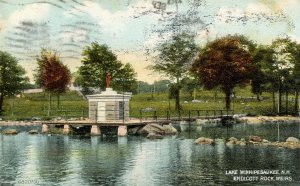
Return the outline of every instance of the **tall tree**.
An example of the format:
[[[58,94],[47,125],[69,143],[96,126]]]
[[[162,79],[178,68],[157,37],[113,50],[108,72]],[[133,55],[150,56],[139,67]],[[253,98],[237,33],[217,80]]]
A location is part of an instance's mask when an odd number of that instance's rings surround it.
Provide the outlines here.
[[[273,55],[274,63],[273,65],[277,80],[279,85],[278,90],[278,113],[282,115],[282,93],[285,92],[286,98],[286,112],[287,114],[288,104],[288,92],[291,87],[290,83],[292,82],[293,75],[297,58],[297,43],[293,41],[289,38],[285,38],[278,38],[273,41],[271,47],[273,50]]]
[[[197,51],[197,47],[194,41],[194,37],[185,33],[181,33],[173,37],[169,40],[163,43],[157,47],[158,52],[158,56],[154,62],[155,63],[151,68],[156,71],[163,73],[167,76],[172,80],[175,80],[175,85],[172,86],[173,88],[178,89],[173,91],[176,103],[174,108],[179,111],[180,105],[180,98],[181,80],[187,75],[188,71]]]
[[[105,89],[106,85],[105,81],[107,73],[109,72],[111,77],[111,85],[113,89],[125,91],[130,91],[134,92],[137,88],[136,74],[132,66],[128,63],[124,65],[119,61],[117,60],[117,56],[105,45],[101,45],[97,42],[93,42],[90,46],[85,47],[82,53],[83,57],[82,62],[82,66],[80,66],[79,71],[81,78],[82,87],[87,89],[90,87],[100,87],[101,89]]]
[[[21,92],[25,85],[28,81],[28,78],[24,77],[25,73],[25,71],[22,67],[18,65],[17,60],[16,58],[15,58],[10,54],[6,52],[0,51],[0,103],[0,112],[2,112],[3,108],[3,103],[5,96],[12,96],[16,94]]]
[[[215,40],[207,44],[204,49],[199,52],[198,58],[194,62],[191,71],[194,75],[200,79],[205,87],[209,89],[220,86],[226,96],[226,109],[230,109],[230,97],[232,93],[233,89],[236,85],[243,84],[249,81],[252,73],[255,69],[252,63],[252,58],[248,46],[243,44],[239,39],[239,37],[233,36],[227,36]]]
[[[295,66],[293,75],[294,83],[295,99],[294,109],[294,113],[295,115],[299,115],[299,104],[298,100],[299,98],[300,82],[300,44],[297,44],[297,52],[295,56]]]
[[[260,95],[269,88],[271,88],[274,95],[274,92],[277,88],[277,81],[274,81],[275,74],[274,71],[274,66],[273,68],[274,61],[272,55],[273,55],[273,51],[269,46],[259,45],[252,54],[253,58],[253,62],[256,68],[256,72],[252,74],[251,79],[252,93],[256,94],[258,100],[260,99]],[[274,103],[272,107],[275,107]],[[276,99],[275,98],[273,95],[273,99]]]
[[[37,59],[38,66],[36,70],[37,72],[35,75],[35,79],[36,83],[47,91],[49,92],[49,107],[48,114],[50,114],[51,104],[51,92],[57,94],[57,108],[61,107],[60,106],[60,94],[66,91],[67,87],[70,82],[71,76],[69,69],[62,63],[56,52],[48,51],[44,49],[43,48],[40,55]]]

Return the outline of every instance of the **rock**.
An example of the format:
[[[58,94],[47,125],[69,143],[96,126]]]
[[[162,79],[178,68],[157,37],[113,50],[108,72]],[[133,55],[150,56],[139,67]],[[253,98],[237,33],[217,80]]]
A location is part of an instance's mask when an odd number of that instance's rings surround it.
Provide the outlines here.
[[[140,126],[136,126],[138,127],[128,128],[128,134],[131,135],[136,135],[138,132],[142,127]]]
[[[249,136],[249,141],[257,142],[261,142],[263,140],[258,136]]]
[[[265,139],[264,140],[263,138],[262,143],[269,143],[269,141]]]
[[[144,134],[149,135],[147,134],[153,133],[163,135],[164,133],[164,129],[161,125],[153,123],[152,124],[148,124],[142,128],[142,129],[138,131],[138,134]]]
[[[163,125],[164,133],[167,134],[176,134],[177,132],[177,131],[173,126],[171,123],[167,125]]]
[[[225,144],[228,145],[240,144],[240,140],[239,142],[238,139],[234,137],[231,137],[227,140],[229,141]]]
[[[234,137],[231,137],[227,140],[237,142],[238,140],[238,139]]]
[[[38,134],[38,131],[36,130],[30,130],[28,133],[32,135],[37,134]]]
[[[14,129],[5,129],[2,133],[6,135],[14,135],[18,134],[18,131]]]
[[[199,125],[204,125],[208,123],[210,121],[207,119],[196,119],[196,124]]]
[[[199,144],[208,144],[213,145],[215,143],[213,139],[203,137],[199,137],[201,138],[196,139],[194,143]]]
[[[299,139],[298,139],[294,137],[288,137],[286,140],[286,142],[299,143],[300,142]]]
[[[148,139],[161,139],[164,137],[162,135],[153,133],[149,133],[147,136]]]
[[[246,145],[246,142],[244,141],[237,141],[236,144],[238,145],[242,145],[242,146]]]
[[[171,134],[176,134],[177,132],[177,130],[171,125],[173,124],[164,125],[162,126],[158,124],[154,123],[150,124],[148,124],[136,132],[139,134],[142,134],[147,135],[151,133],[162,135]]]
[[[240,142],[241,141],[242,142],[246,142],[245,138],[241,138]]]

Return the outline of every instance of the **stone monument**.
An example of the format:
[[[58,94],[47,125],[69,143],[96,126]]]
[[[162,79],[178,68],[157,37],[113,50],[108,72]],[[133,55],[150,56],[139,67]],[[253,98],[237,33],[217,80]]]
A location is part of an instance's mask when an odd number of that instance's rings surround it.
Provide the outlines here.
[[[99,94],[89,95],[87,96],[89,105],[89,119],[98,122],[109,122],[118,121],[120,122],[129,120],[129,101],[131,97],[131,93],[125,93],[119,94],[111,88],[109,88],[110,82],[110,75],[111,74],[107,73],[106,80],[106,90],[102,92]]]

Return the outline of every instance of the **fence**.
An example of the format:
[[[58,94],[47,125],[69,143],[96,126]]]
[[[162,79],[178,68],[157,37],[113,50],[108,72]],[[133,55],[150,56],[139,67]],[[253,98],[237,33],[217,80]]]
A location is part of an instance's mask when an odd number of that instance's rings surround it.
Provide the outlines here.
[[[234,110],[181,110],[177,111],[169,110],[146,110],[141,109],[139,112],[139,116],[136,117],[142,120],[150,120],[148,119],[157,120],[184,120],[203,119],[222,118],[228,116],[233,116],[234,114]]]

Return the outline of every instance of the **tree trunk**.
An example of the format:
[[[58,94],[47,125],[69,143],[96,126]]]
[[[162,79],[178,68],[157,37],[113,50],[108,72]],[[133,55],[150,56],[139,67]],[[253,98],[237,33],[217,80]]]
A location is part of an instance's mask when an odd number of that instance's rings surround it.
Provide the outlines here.
[[[294,112],[297,117],[299,115],[298,111],[299,113],[299,108],[298,110],[299,106],[298,100],[299,94],[298,90],[296,90],[295,93],[295,99]]]
[[[181,110],[180,105],[180,88],[179,83],[179,79],[177,76],[176,83],[175,100],[175,110],[177,111]]]
[[[281,85],[282,87],[281,83],[281,79],[279,83],[278,98],[278,114],[280,115],[282,112],[282,104],[281,106],[282,102],[282,89]]]
[[[227,90],[226,92],[225,90],[225,94],[226,98],[225,96],[226,104],[226,110],[229,110],[230,108],[230,102],[231,102],[230,98],[231,94],[231,90]]]
[[[57,93],[57,109],[60,109],[60,93]]]
[[[196,88],[194,88],[193,93],[193,100],[196,100]]]
[[[48,112],[47,116],[50,116],[51,110],[51,92],[49,92],[48,95]]]
[[[180,110],[180,91],[178,87],[176,88],[175,97],[175,110],[178,110],[176,111]]]
[[[273,88],[272,92],[272,96],[273,108],[273,112],[276,113],[276,104],[275,95],[275,91]]]
[[[257,101],[262,101],[260,99],[260,95],[258,94],[256,94],[256,97]]]
[[[285,115],[288,115],[288,91],[286,91],[285,94]]]
[[[0,98],[0,114],[3,110],[2,109],[3,107],[4,95],[2,91]]]

